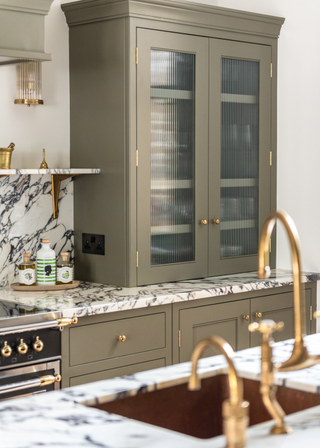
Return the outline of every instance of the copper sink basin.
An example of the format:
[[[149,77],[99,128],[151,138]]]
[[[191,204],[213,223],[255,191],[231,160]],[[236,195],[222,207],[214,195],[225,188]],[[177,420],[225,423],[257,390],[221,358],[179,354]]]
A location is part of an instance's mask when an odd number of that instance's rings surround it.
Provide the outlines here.
[[[93,407],[140,421],[203,439],[211,438],[222,434],[222,423],[221,410],[222,402],[229,396],[227,375],[219,375],[202,380],[202,388],[198,391],[189,391],[186,384],[178,385],[150,392],[143,393],[130,397],[94,406]],[[277,398],[287,415],[320,404],[320,395],[279,387],[277,393]],[[244,379],[244,399],[250,402],[250,426],[269,420],[270,416],[265,409],[260,396],[259,390],[260,382]]]

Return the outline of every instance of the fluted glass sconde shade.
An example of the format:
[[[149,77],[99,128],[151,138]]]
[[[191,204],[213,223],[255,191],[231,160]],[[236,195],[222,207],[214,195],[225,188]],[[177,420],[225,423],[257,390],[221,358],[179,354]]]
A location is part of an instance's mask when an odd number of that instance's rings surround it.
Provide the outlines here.
[[[32,105],[43,104],[42,95],[42,77],[41,62],[29,62],[27,63],[22,63],[17,65],[17,86],[16,93],[17,99],[13,102],[16,104],[25,104],[29,106]]]

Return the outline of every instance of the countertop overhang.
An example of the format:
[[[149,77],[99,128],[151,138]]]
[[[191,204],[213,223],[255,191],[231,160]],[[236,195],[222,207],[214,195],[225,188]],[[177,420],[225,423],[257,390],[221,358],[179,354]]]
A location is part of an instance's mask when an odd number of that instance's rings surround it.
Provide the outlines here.
[[[60,312],[62,317],[70,317],[75,316],[79,317],[168,304],[179,302],[183,302],[215,297],[292,285],[294,280],[291,271],[277,269],[272,271],[270,278],[266,279],[259,279],[256,272],[246,273],[192,280],[129,288],[123,288],[115,286],[83,282],[78,288],[61,291],[22,292],[14,291],[10,286],[0,288],[0,323],[4,319],[28,315],[33,315],[56,312]],[[320,273],[303,272],[302,277],[302,282],[306,283],[320,280]]]

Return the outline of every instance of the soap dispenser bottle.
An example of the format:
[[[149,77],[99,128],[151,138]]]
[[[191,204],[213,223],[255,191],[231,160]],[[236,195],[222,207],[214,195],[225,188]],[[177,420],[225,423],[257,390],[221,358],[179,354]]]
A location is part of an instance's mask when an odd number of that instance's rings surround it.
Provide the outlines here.
[[[36,266],[34,261],[30,261],[30,253],[24,253],[23,256],[23,262],[18,266],[19,274],[19,286],[36,286]]]
[[[65,284],[70,284],[73,282],[74,276],[74,271],[73,264],[69,259],[69,253],[67,252],[63,252],[62,251],[61,256],[58,260],[57,265],[57,280],[56,284],[58,285]]]
[[[41,249],[37,253],[36,261],[37,263],[37,285],[56,285],[56,260],[55,251],[50,248],[50,243],[49,239],[42,239],[42,245]]]

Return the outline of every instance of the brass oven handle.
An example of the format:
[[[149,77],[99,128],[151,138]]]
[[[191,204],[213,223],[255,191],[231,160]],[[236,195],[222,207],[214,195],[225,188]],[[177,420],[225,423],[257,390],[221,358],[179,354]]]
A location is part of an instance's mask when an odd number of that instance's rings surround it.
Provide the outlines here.
[[[18,391],[41,386],[45,386],[61,381],[61,375],[57,374],[55,375],[47,375],[40,377],[24,381],[22,381],[5,385],[1,385],[0,388],[0,394],[4,394],[6,393]]]
[[[75,317],[69,318],[60,318],[56,320],[40,322],[38,323],[32,324],[18,325],[20,326],[5,327],[0,330],[0,336],[10,335],[20,333],[27,331],[35,331],[45,329],[61,328],[68,325],[72,324],[76,324],[78,322],[78,318],[74,316]]]

